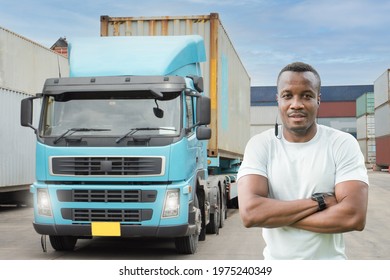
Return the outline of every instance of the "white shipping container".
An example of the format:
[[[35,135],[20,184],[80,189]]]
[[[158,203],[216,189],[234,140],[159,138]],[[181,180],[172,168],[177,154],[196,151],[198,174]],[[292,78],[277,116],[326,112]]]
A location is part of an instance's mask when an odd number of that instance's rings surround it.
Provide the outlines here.
[[[52,51],[28,39],[1,27],[0,28],[0,87],[31,94],[41,92],[46,79],[57,77],[61,74],[62,78],[69,75],[69,70],[67,58]]]
[[[0,136],[0,192],[7,190],[13,190],[28,189],[29,185],[34,182],[35,172],[35,148],[36,138],[33,130],[20,126],[20,108],[21,100],[30,96],[20,92],[5,89],[0,87],[0,126],[2,129]],[[39,114],[34,114],[34,125],[38,125]],[[40,105],[38,101],[34,103],[36,111],[40,111]]]
[[[252,137],[265,131],[270,129],[274,129],[276,127],[273,125],[251,125],[250,132],[252,133],[250,133],[251,135],[250,136]]]
[[[363,115],[357,118],[356,120],[357,128],[356,132],[357,134],[356,136],[358,140],[362,139],[375,138],[375,118],[374,114],[370,114],[368,115]]]
[[[27,190],[32,182],[33,183],[35,175],[35,148],[36,138],[33,130],[20,126],[20,112],[21,100],[42,91],[44,83],[47,78],[58,77],[60,71],[62,76],[68,76],[69,70],[68,63],[66,58],[22,36],[16,34],[4,28],[0,27],[0,126],[2,129],[0,136],[0,192],[7,192],[19,190]],[[40,112],[40,105],[39,101],[34,101],[34,105],[35,112]],[[34,126],[38,125],[39,113],[34,113]]]
[[[354,117],[334,117],[332,118],[317,118],[317,123],[337,129],[351,134],[356,136],[357,131],[356,118]]]
[[[375,133],[376,137],[387,136],[385,135],[390,135],[390,102],[389,102],[377,108],[375,108]]]
[[[375,108],[376,108],[389,101],[390,99],[390,81],[389,77],[390,73],[390,69],[388,69],[380,76],[375,80],[374,85],[375,106]]]
[[[376,160],[376,157],[375,140],[373,139],[366,140],[362,139],[360,140],[358,140],[359,145],[363,155],[364,155],[366,165],[367,164],[375,164]]]
[[[250,117],[251,121],[251,125],[274,125],[278,117],[278,122],[280,123],[281,122],[280,118],[278,114],[278,107],[276,106],[251,106],[250,111],[251,112]]]
[[[211,121],[212,137],[208,143],[208,150],[209,156],[218,156],[232,158],[242,157],[246,144],[250,137],[250,78],[237,53],[217,14],[209,14],[211,15],[190,16],[133,17],[117,17],[101,16],[101,36],[146,36],[199,35],[203,37],[205,45],[207,62],[201,64],[202,75],[204,79],[205,94],[211,98]]]

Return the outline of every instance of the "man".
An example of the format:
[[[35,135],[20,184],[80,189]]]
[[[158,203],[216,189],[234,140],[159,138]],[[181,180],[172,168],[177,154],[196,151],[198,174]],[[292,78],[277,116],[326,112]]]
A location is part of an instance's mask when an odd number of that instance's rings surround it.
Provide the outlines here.
[[[342,233],[355,230],[362,231],[365,226],[368,196],[368,178],[363,156],[356,140],[351,135],[316,123],[316,118],[320,102],[320,92],[321,80],[316,70],[308,64],[298,62],[287,65],[280,71],[277,81],[277,99],[282,125],[252,137],[247,145],[243,161],[238,174],[238,196],[241,217],[245,227],[262,227],[266,246],[263,253],[265,259],[346,259],[344,242]]]

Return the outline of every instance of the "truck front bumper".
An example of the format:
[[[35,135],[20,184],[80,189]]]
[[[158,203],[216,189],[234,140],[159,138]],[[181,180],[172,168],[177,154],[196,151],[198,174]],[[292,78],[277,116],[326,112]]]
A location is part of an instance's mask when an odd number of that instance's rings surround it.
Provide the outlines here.
[[[120,227],[121,232],[120,237],[155,237],[160,238],[188,236],[194,234],[196,230],[196,225],[183,225],[160,227],[145,226],[135,225],[125,225],[121,224]],[[33,223],[34,228],[37,233],[44,235],[67,236],[92,237],[92,229],[91,224],[55,225],[45,224],[41,224]]]

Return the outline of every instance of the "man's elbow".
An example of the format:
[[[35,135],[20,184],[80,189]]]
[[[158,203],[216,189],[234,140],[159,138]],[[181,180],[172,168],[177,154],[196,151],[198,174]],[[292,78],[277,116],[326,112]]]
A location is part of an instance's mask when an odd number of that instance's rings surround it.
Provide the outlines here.
[[[251,217],[250,213],[240,208],[240,215],[242,223],[246,228],[250,228],[254,226],[254,222],[252,217]]]
[[[254,215],[253,211],[247,210],[244,208],[240,208],[239,210],[242,223],[245,226],[243,227],[250,228],[256,226],[259,224],[258,217]]]
[[[355,230],[358,231],[363,231],[365,227],[366,223],[366,219],[364,218],[362,218],[358,220],[355,224]]]
[[[364,215],[355,215],[354,217],[350,219],[350,223],[349,225],[350,231],[363,231],[365,227],[366,223],[366,216]]]

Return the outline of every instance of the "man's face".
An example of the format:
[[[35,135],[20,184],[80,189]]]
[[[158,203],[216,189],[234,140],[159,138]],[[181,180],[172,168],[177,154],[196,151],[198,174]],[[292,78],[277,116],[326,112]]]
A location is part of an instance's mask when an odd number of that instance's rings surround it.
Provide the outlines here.
[[[285,138],[289,141],[297,142],[310,140],[315,135],[316,131],[315,118],[316,118],[320,100],[318,81],[313,73],[309,72],[298,72],[286,71],[281,74],[278,83],[278,93],[277,97],[280,113],[284,127],[283,132]]]

